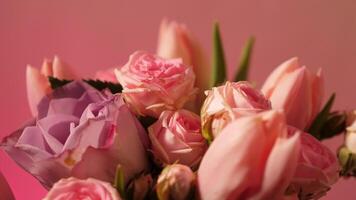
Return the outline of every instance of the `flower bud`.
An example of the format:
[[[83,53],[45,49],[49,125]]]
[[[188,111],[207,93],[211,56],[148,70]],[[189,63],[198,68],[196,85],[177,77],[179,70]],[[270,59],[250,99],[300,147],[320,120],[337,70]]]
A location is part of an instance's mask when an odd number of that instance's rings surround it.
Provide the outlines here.
[[[345,145],[339,149],[338,155],[339,161],[342,167],[341,175],[344,176],[355,176],[356,174],[356,122],[355,122],[345,130],[347,130],[347,131],[345,139]]]
[[[130,198],[128,199],[141,200],[142,200],[146,198],[149,194],[153,185],[153,180],[150,174],[146,175],[144,175],[140,176],[132,181],[131,182],[128,186],[128,190]]]
[[[283,109],[286,115],[287,121],[288,124],[302,130],[304,130],[309,127],[320,110],[324,89],[323,76],[320,68],[316,74],[312,72],[304,66],[300,65],[299,64],[298,58],[292,58],[283,63],[274,70],[269,76],[265,82],[261,90],[271,102],[274,109]]]
[[[178,164],[174,164],[166,167],[161,173],[158,179],[156,190],[157,194],[159,200],[178,200],[191,199],[192,195],[194,195],[195,176],[189,167],[184,165]]]

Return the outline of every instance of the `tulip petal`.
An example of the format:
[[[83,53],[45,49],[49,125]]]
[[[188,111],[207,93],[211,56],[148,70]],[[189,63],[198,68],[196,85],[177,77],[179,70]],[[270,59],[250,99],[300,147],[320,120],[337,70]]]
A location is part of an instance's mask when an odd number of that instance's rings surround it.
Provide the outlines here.
[[[253,183],[258,182],[262,178],[258,176],[259,169],[256,168],[259,162],[259,158],[263,153],[263,149],[266,138],[264,134],[258,134],[263,132],[263,127],[262,120],[255,117],[245,117],[232,122],[224,128],[219,137],[216,138],[211,145],[202,160],[198,173],[199,191],[202,199],[210,199],[214,200],[221,199],[235,199],[243,194],[248,187]],[[229,162],[224,162],[227,158]],[[223,162],[223,171],[221,168]],[[233,178],[230,177],[233,173]]]
[[[52,76],[57,78],[60,79],[64,79],[71,80],[76,78],[76,77],[69,66],[69,65],[61,61],[59,57],[57,56],[55,56],[53,60],[53,72]]]
[[[324,77],[321,69],[319,69],[316,75],[312,75],[312,91],[314,91],[312,94],[312,106],[311,117],[311,121],[309,121],[309,126],[317,115],[320,110],[322,101],[324,94]]]
[[[213,142],[204,156],[198,171],[198,182],[200,194],[203,200],[234,199],[250,199],[257,195],[265,196],[271,193],[282,194],[284,191],[284,185],[288,183],[288,179],[284,182],[284,175],[288,176],[287,169],[296,165],[289,161],[289,151],[295,152],[294,147],[291,142],[284,142],[287,137],[287,130],[284,112],[271,110],[255,115],[237,119],[225,127],[219,136]],[[280,173],[279,178],[272,177],[275,173],[270,171],[278,167],[283,170]],[[273,165],[283,163],[288,166],[275,166]],[[281,159],[281,163],[273,162],[278,159]],[[286,152],[281,151],[283,148]]]
[[[276,68],[270,75],[265,82],[261,90],[267,97],[271,96],[271,95],[275,89],[274,89],[279,83],[281,79],[285,75],[299,68],[299,62],[297,56],[286,61]]]
[[[251,199],[259,200],[260,199],[277,199],[284,194],[280,192],[284,192],[291,180],[294,174],[296,167],[297,161],[299,157],[300,139],[299,134],[295,134],[290,138],[280,138],[278,139],[269,156],[267,161],[262,184],[261,185],[261,190],[255,195]]]
[[[311,110],[311,88],[308,87],[308,73],[305,67],[302,67],[290,73],[282,78],[283,84],[280,84],[275,87],[275,91],[280,91],[278,92],[274,92],[270,98],[272,104],[272,108],[277,109],[283,109],[286,114],[288,124],[299,128],[303,129],[308,125],[311,114],[310,112]]]
[[[43,97],[47,95],[51,90],[50,86],[47,79],[44,75],[40,74],[39,70],[28,65],[26,69],[26,79],[27,95],[30,108],[32,115],[35,116],[37,115],[37,106]]]

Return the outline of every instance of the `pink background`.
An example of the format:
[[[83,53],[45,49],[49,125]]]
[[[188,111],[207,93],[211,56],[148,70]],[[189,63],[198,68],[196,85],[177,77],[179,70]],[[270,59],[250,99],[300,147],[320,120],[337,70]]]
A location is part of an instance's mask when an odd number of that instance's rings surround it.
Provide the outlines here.
[[[267,75],[276,65],[293,56],[299,56],[302,63],[315,70],[319,67],[323,67],[326,80],[326,94],[337,92],[336,108],[355,108],[356,93],[354,89],[356,84],[355,72],[356,60],[356,0],[335,1],[319,0],[287,1],[283,0],[215,1],[172,1],[162,0],[158,1],[86,0],[62,0],[58,1],[40,0],[25,1],[21,0],[0,0],[0,88],[1,94],[0,137],[5,136],[20,126],[30,115],[26,100],[25,85],[25,67],[28,63],[39,66],[44,57],[51,57],[56,54],[74,66],[79,74],[90,77],[96,70],[119,65],[126,62],[129,54],[138,49],[154,52],[156,48],[156,40],[159,23],[164,16],[186,23],[210,54],[211,27],[214,20],[218,20],[221,24],[229,68],[232,72],[236,64],[241,46],[247,37],[252,34],[257,38],[252,65],[252,79],[260,86]],[[0,170],[5,174],[18,200],[41,199],[46,192],[36,180],[22,170],[4,153],[0,151]],[[355,199],[356,193],[354,180],[340,180],[324,199]],[[335,149],[343,142],[341,137],[326,142],[331,148]]]

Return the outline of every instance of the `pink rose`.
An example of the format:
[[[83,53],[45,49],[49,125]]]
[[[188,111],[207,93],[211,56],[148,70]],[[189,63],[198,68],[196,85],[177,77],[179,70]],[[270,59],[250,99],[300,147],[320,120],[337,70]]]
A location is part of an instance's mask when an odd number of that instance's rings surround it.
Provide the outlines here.
[[[143,52],[136,52],[131,55],[129,61],[120,69],[115,71],[117,78],[123,89],[122,93],[127,102],[137,114],[158,117],[163,110],[173,110],[182,108],[187,101],[192,98],[196,91],[194,87],[195,76],[191,68],[181,63],[181,59],[166,60]]]
[[[306,129],[312,122],[319,111],[321,104],[323,93],[323,77],[320,69],[316,74],[311,73],[305,66],[301,67],[298,62],[298,58],[293,58],[283,63],[272,72],[265,82],[261,90],[272,103],[272,109],[282,109],[285,111],[287,119],[287,123],[302,130]]]
[[[55,77],[61,79],[74,79],[75,77],[70,70],[68,64],[63,63],[56,55],[52,61],[45,59],[42,66],[41,71],[29,65],[27,66],[26,73],[26,77],[27,93],[29,105],[33,116],[37,116],[37,106],[41,99],[52,91],[48,80],[48,76]]]
[[[148,128],[149,134],[152,144],[151,148],[155,158],[158,163],[163,163],[163,165],[177,163],[175,162],[193,167],[196,167],[199,163],[207,148],[207,144],[201,134],[200,119],[198,115],[186,110],[180,110],[176,111],[164,111],[156,122]]]
[[[295,192],[303,199],[307,197],[313,199],[317,199],[325,195],[328,190],[330,190],[332,184],[333,184],[338,180],[339,176],[339,167],[337,158],[335,154],[329,149],[319,141],[311,135],[303,132],[301,135],[301,146],[299,156],[298,164],[294,176],[288,189],[288,191],[292,193]],[[289,127],[288,130],[290,136],[293,136],[296,132],[300,132],[299,130],[293,127]]]
[[[130,179],[148,169],[148,161],[146,155],[146,150],[149,146],[147,134],[132,112],[128,108],[119,94],[112,96],[106,96],[82,81],[74,81],[55,90],[41,101],[39,105],[38,117],[22,128],[4,139],[0,145],[19,165],[38,179],[45,187],[49,188],[60,179],[72,176],[80,178],[86,178],[91,177],[110,182],[114,179],[117,165],[121,164],[125,177],[126,184]]]
[[[192,199],[194,196],[195,176],[191,169],[187,166],[178,164],[174,164],[168,166],[164,168],[158,178],[156,188],[158,199],[163,200],[181,200]]]
[[[235,120],[226,126],[217,138],[213,141],[202,160],[201,164],[198,170],[198,182],[199,192],[202,200],[207,200],[264,199],[278,199],[282,197],[289,183],[293,176],[297,162],[300,142],[298,133],[289,139],[287,132],[287,126],[283,112],[272,110],[249,116],[240,118]]]
[[[259,90],[255,89],[252,85],[247,82],[226,82],[224,86],[215,87],[208,91],[207,92],[207,96],[201,110],[202,124],[204,136],[209,140],[217,136],[226,125],[232,121],[243,116],[252,115],[272,108],[270,103]]]
[[[109,69],[97,71],[94,77],[94,79],[99,79],[97,80],[105,81],[109,82],[116,83],[118,82],[114,72],[115,69],[113,68],[111,68]]]
[[[90,178],[83,180],[71,177],[66,179],[62,179],[53,185],[53,187],[44,198],[43,200],[77,200],[81,199],[90,200],[121,200],[119,195],[115,188],[112,187],[109,183],[101,181],[96,179]]]
[[[192,67],[196,75],[196,84],[199,89],[203,92],[204,90],[208,89],[209,85],[210,71],[211,71],[209,63],[207,60],[202,48],[198,42],[184,24],[180,24],[174,21],[170,21],[166,19],[163,19],[160,26],[158,41],[157,51],[157,55],[163,58],[169,59],[180,58],[182,59],[184,64]]]
[[[0,171],[0,199],[3,200],[15,200],[15,199],[12,192],[10,187],[7,182],[5,178]]]

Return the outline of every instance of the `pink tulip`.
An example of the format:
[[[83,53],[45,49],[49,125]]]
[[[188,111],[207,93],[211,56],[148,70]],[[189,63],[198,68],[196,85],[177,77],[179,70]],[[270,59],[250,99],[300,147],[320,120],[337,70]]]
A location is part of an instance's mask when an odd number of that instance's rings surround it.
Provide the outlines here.
[[[294,173],[296,167],[300,143],[298,134],[288,138],[286,121],[283,112],[272,110],[258,114],[237,119],[226,126],[217,138],[213,141],[205,155],[198,170],[198,182],[199,192],[202,200],[225,200],[248,199],[278,199],[282,197]]]
[[[307,133],[301,133],[301,145],[298,162],[295,174],[288,189],[289,192],[293,192],[297,193],[299,197],[302,197],[302,199],[308,198],[317,199],[325,195],[327,191],[331,189],[331,185],[337,181],[339,177],[339,167],[337,158],[335,154],[329,149],[319,141],[311,135]],[[290,136],[293,136],[296,132],[300,132],[299,130],[293,127],[289,127],[288,130]]]
[[[111,186],[110,183],[91,178],[84,180],[78,179],[71,177],[72,178],[62,179],[54,184],[52,189],[51,189],[43,200],[77,200],[81,199],[90,200],[121,200],[121,199],[116,189]]]
[[[224,86],[215,87],[210,90],[206,92],[207,96],[202,107],[201,112],[202,122],[202,126],[205,132],[207,139],[211,139],[217,136],[225,126],[233,120],[243,116],[251,115],[267,110],[271,109],[271,105],[270,101],[266,99],[262,93],[247,82],[226,82]]]
[[[149,127],[149,134],[152,144],[152,151],[157,162],[164,165],[178,163],[190,166],[194,168],[199,164],[207,148],[207,145],[201,133],[200,122],[200,117],[192,112],[185,110],[179,110],[177,111],[164,111],[159,118],[158,121]]]
[[[262,88],[262,92],[269,98],[272,103],[272,109],[282,109],[286,112],[287,123],[302,130],[306,129],[311,123],[319,111],[321,104],[323,93],[323,80],[321,70],[320,70],[315,74],[311,73],[305,66],[301,67],[299,66],[297,58],[293,58],[283,63],[272,72],[265,82]]]
[[[191,68],[183,64],[180,59],[173,59],[169,60],[160,58],[156,56],[142,52],[136,52],[131,55],[129,61],[120,69],[116,69],[115,71],[117,78],[123,89],[122,93],[126,101],[134,111],[140,115],[158,117],[163,110],[175,110],[183,107],[186,102],[194,97],[196,90],[194,87],[195,75]]]
[[[181,58],[184,64],[192,67],[196,75],[196,85],[202,92],[209,87],[210,70],[210,66],[205,56],[202,48],[196,39],[192,35],[188,28],[184,24],[180,24],[174,21],[168,21],[167,19],[163,19],[160,26],[157,51],[157,55],[163,58],[170,59]]]
[[[193,191],[195,184],[195,176],[191,169],[187,166],[178,164],[174,164],[168,166],[164,168],[158,178],[156,187],[157,195],[159,200],[182,200],[191,199],[194,195]]]
[[[15,200],[15,199],[11,190],[11,189],[8,184],[5,178],[0,171],[0,199],[3,200]]]
[[[113,68],[109,68],[111,69],[101,70],[96,72],[94,79],[99,79],[97,80],[105,81],[109,82],[116,83],[118,82],[114,72],[115,69]]]
[[[45,59],[42,66],[41,71],[29,65],[27,66],[26,73],[26,78],[27,92],[28,100],[31,112],[33,116],[37,116],[37,106],[41,99],[52,91],[50,85],[48,81],[48,76],[50,76],[61,79],[74,79],[75,77],[69,68],[67,64],[63,63],[56,55],[52,61],[48,61],[50,60]]]

